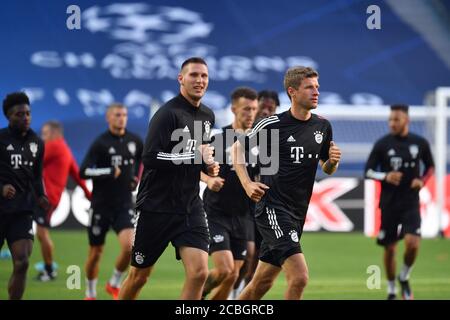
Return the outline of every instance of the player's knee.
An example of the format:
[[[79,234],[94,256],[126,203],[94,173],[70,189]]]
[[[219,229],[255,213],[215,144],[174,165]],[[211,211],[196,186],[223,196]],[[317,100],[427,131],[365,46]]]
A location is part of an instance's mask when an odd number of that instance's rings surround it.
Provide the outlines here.
[[[233,268],[230,266],[222,266],[217,269],[218,271],[218,275],[219,281],[223,281],[223,280],[227,279],[233,275]]]
[[[407,243],[406,244],[406,249],[409,251],[418,251],[419,247],[419,242],[417,241],[411,241]]]
[[[207,266],[202,266],[193,269],[189,272],[188,273],[188,277],[192,280],[198,282],[206,282],[209,272]]]
[[[130,272],[129,279],[130,282],[132,283],[133,287],[137,287],[139,288],[143,287],[146,283],[148,279],[148,275],[143,273],[137,272]]]
[[[95,261],[101,260],[100,259],[103,252],[103,246],[93,246],[95,247],[91,247],[90,258]]]
[[[395,255],[396,253],[396,245],[394,244],[389,244],[391,245],[386,245],[385,248],[386,253],[390,255]]]
[[[19,274],[24,274],[27,272],[29,265],[29,261],[28,257],[24,256],[21,256],[14,260],[13,266],[14,270],[14,273]]]
[[[269,291],[273,285],[274,282],[273,279],[269,278],[264,278],[257,282],[254,282],[254,290],[259,294],[257,295],[262,295]]]
[[[239,269],[235,269],[229,277],[229,281],[234,284],[238,279],[240,274]]]
[[[299,289],[301,289],[305,288],[308,282],[309,278],[308,273],[306,272],[300,272],[291,277],[288,281],[288,285],[291,287]]]

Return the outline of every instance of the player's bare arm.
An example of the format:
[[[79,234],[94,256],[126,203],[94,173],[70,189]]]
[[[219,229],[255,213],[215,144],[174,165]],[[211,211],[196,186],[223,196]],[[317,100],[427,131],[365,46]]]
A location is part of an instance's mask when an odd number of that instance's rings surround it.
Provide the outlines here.
[[[234,143],[231,149],[232,161],[234,167],[240,181],[249,198],[258,203],[264,195],[266,190],[270,189],[268,186],[262,183],[258,182],[253,182],[250,178],[247,171],[245,161],[244,152],[242,146],[238,140],[236,143]]]

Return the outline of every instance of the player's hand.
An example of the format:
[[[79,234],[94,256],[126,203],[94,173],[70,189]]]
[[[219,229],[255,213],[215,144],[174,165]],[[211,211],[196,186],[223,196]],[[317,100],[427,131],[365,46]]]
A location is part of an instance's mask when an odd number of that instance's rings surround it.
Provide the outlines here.
[[[16,191],[16,189],[11,184],[7,184],[3,186],[2,192],[2,196],[5,198],[10,199],[14,198]]]
[[[420,179],[416,178],[412,180],[411,184],[411,188],[418,191],[419,190],[424,186],[424,182]]]
[[[339,147],[332,141],[330,142],[329,154],[329,158],[330,164],[334,165],[338,164],[341,158],[341,151]]]
[[[38,206],[46,211],[48,211],[50,208],[50,204],[48,199],[47,196],[43,195],[44,196],[40,196],[37,201],[38,202]]]
[[[114,178],[116,179],[120,176],[121,172],[121,170],[119,166],[116,166],[115,169],[114,174]]]
[[[139,182],[139,181],[138,177],[134,177],[130,184],[131,191],[135,191]]]
[[[387,174],[385,179],[386,181],[387,182],[396,186],[400,185],[400,184],[403,174],[404,173],[396,171],[392,171]]]
[[[251,181],[244,186],[244,188],[248,197],[252,199],[253,201],[258,202],[261,200],[265,193],[265,191],[269,189],[269,187],[268,186],[264,184],[259,182],[255,182]]]
[[[220,169],[219,163],[212,161],[214,162],[208,165],[206,171],[207,169],[207,174],[212,177],[217,177],[219,173]]]
[[[220,191],[223,186],[225,181],[223,178],[219,177],[210,177],[207,182],[207,188],[215,192],[216,192]]]
[[[213,147],[208,144],[203,144],[205,145],[200,145],[199,150],[202,156],[203,161],[206,165],[210,165],[214,163],[214,159],[213,155],[214,151],[214,147]]]

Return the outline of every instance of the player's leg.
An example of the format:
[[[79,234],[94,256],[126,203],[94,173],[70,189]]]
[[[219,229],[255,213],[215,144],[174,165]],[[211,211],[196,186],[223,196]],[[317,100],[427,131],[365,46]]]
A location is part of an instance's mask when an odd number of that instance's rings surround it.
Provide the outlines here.
[[[380,230],[377,239],[377,244],[383,247],[383,263],[387,280],[387,287],[388,295],[387,299],[390,300],[396,299],[397,290],[396,289],[396,260],[397,242],[399,238],[398,226],[399,224],[399,216],[397,210],[382,210]]]
[[[123,274],[127,269],[130,262],[134,232],[134,210],[125,209],[118,212],[115,220],[113,223],[113,228],[118,236],[120,251],[115,263],[115,266],[110,279],[107,283],[105,288],[107,292],[112,296],[114,300],[118,299],[119,290]]]
[[[41,252],[43,259],[44,265],[44,269],[40,271],[36,278],[37,280],[42,281],[49,281],[54,279],[57,275],[53,265],[53,259],[54,245],[49,233],[51,213],[53,212],[53,209],[46,211],[42,209],[38,208],[35,214],[34,219],[36,222],[36,235],[40,244]]]
[[[128,228],[124,229],[118,233],[118,238],[120,246],[120,251],[118,256],[116,260],[114,269],[110,279],[109,280],[106,285],[106,291],[112,296],[114,300],[118,300],[119,290],[123,274],[127,269],[130,263],[131,252],[132,248],[132,241],[134,229]]]
[[[209,272],[203,291],[202,298],[204,298],[215,288],[221,284],[223,280],[233,274],[234,262],[232,253],[230,249],[222,250],[211,252],[211,255],[214,267]],[[213,296],[210,298],[213,299]]]
[[[122,283],[118,297],[121,300],[137,299],[138,295],[150,276],[156,262],[163,253],[173,234],[177,217],[173,215],[137,211],[135,225],[135,234],[132,240],[133,245],[131,255],[131,268],[126,278]]]
[[[52,266],[53,262],[53,257],[54,245],[51,238],[49,233],[49,229],[43,226],[37,225],[36,234],[41,246],[41,251],[44,263],[47,271],[47,266]]]
[[[88,228],[89,247],[88,256],[85,264],[86,280],[86,296],[85,300],[92,300],[96,299],[97,295],[96,289],[97,285],[100,261],[102,256],[107,232],[108,232],[110,225],[110,218],[106,215],[102,215],[98,209],[92,210],[91,208],[91,213],[90,222]]]
[[[9,299],[14,300],[18,300],[22,298],[25,289],[26,279],[26,275],[29,265],[29,258],[32,251],[33,241],[29,239],[20,239],[22,240],[15,241],[11,244],[9,246],[11,252],[13,264],[13,272],[9,281],[8,289],[9,295]]]
[[[419,236],[412,234],[406,234],[404,238],[405,246],[404,260],[404,264],[409,267],[411,267],[414,263],[417,257],[421,239],[420,236]],[[406,273],[401,277],[404,278],[408,278],[408,276]]]
[[[183,262],[185,270],[185,282],[181,294],[180,299],[185,300],[197,300],[201,299],[203,288],[206,280],[208,276],[208,254],[206,250],[190,247],[179,247],[179,254]]]
[[[232,274],[234,266],[233,257],[231,249],[229,230],[224,226],[229,224],[231,221],[229,217],[225,217],[213,219],[212,215],[208,222],[210,234],[210,242],[209,253],[212,258],[214,267],[209,272],[202,294],[202,300],[227,277]]]
[[[227,300],[233,288],[233,287],[239,276],[239,273],[244,263],[244,260],[235,260],[234,259],[233,264],[232,272],[228,274],[218,286],[212,291],[211,296],[211,300]]]
[[[131,266],[128,274],[126,278],[123,282],[119,293],[118,300],[135,300],[146,283],[153,269],[153,266],[148,267],[144,268],[139,268]]]
[[[241,293],[238,298],[240,300],[260,300],[270,289],[273,285],[274,281],[282,269],[279,267],[263,261],[259,261],[255,272],[254,276],[250,282],[244,289]]]
[[[255,242],[253,241],[247,241],[247,253],[243,264],[240,269],[238,279],[236,280],[229,298],[233,300],[237,298],[244,288],[247,283],[248,274],[251,273],[251,277],[252,277],[256,268],[257,261],[257,257],[255,257]],[[249,269],[254,266],[250,265],[254,263],[255,258],[256,258],[255,266],[253,271]]]
[[[96,289],[98,277],[100,260],[103,253],[104,245],[90,245],[89,247],[88,256],[85,264],[86,280],[86,300],[92,299],[96,299],[97,294]]]
[[[252,210],[252,216],[249,218],[247,218],[247,227],[246,225],[247,233],[247,252],[243,266],[241,268],[238,279],[236,280],[232,294],[230,298],[236,299],[238,295],[242,292],[243,288],[249,283],[256,269],[256,266],[258,262],[258,256],[259,252],[256,251],[256,236],[257,232],[255,223],[253,215],[255,214]]]
[[[205,213],[202,211],[178,218],[177,223],[178,229],[175,236],[172,239],[172,245],[176,248],[177,258],[182,260],[185,268],[185,281],[180,298],[183,299],[201,299],[204,285],[208,276],[208,256],[210,241],[210,235]]]
[[[255,233],[254,250],[252,256],[248,258],[249,263],[247,271],[245,277],[245,284],[249,283],[253,277],[257,267],[259,259],[260,248],[262,240],[261,236],[256,227],[255,229]]]
[[[26,281],[26,276],[29,265],[29,257],[31,256],[33,243],[32,220],[31,215],[22,215],[20,214],[6,222],[6,238],[11,253],[13,265],[13,271],[9,281],[8,287],[9,297],[12,300],[17,300],[22,298],[25,289]]]
[[[238,277],[245,260],[247,252],[247,243],[245,231],[245,226],[244,228],[240,228],[241,225],[238,217],[235,221],[235,225],[232,232],[230,241],[232,264],[231,263],[232,268],[230,272],[223,279],[219,286],[212,292],[211,296],[211,300],[226,300],[229,296]]]
[[[420,244],[421,234],[420,228],[421,224],[420,212],[418,207],[409,210],[405,210],[402,223],[402,230],[404,237],[405,250],[403,260],[403,265],[398,277],[402,291],[402,297],[406,300],[413,300],[413,294],[409,282],[410,273],[411,273],[413,265],[416,260],[418,253]]]
[[[306,287],[308,280],[308,270],[305,258],[302,253],[297,253],[288,257],[283,263],[282,268],[286,274],[287,284],[287,288],[285,292],[285,300],[298,300],[302,298],[304,289]]]

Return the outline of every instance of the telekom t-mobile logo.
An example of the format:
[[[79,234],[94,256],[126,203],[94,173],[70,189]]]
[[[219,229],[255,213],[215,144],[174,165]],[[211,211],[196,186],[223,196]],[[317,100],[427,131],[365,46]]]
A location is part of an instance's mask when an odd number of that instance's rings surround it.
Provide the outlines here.
[[[294,161],[293,163],[301,163],[299,159],[304,157],[304,147],[293,146],[292,148],[291,146],[291,158],[295,160]]]
[[[114,167],[121,166],[122,164],[122,156],[120,155],[113,155],[111,158],[112,166]]]
[[[196,143],[197,145],[197,140],[193,139],[188,139],[186,149],[187,152],[193,152],[195,151]]]
[[[12,165],[14,169],[19,169],[19,166],[22,165],[22,161],[21,154],[11,154],[11,165]]]

